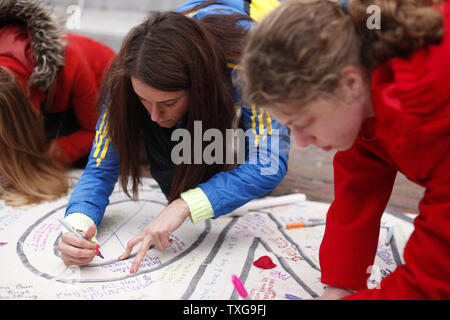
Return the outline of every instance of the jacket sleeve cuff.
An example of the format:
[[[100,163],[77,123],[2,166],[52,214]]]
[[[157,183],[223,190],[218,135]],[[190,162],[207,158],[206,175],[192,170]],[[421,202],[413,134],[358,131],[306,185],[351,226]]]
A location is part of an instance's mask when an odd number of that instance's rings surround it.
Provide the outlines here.
[[[197,187],[197,188],[192,189],[185,192],[181,193],[180,197],[186,202],[191,212],[190,217],[192,223],[196,223],[205,219],[214,217],[214,211],[210,202],[208,198],[201,188]]]
[[[88,216],[82,213],[73,213],[65,217],[65,220],[75,229],[84,232],[93,224],[95,224],[93,220]],[[92,239],[89,239],[93,242],[98,244],[98,242],[96,238],[97,232],[96,233]],[[65,227],[61,226],[62,231],[64,232],[68,232],[68,231]]]

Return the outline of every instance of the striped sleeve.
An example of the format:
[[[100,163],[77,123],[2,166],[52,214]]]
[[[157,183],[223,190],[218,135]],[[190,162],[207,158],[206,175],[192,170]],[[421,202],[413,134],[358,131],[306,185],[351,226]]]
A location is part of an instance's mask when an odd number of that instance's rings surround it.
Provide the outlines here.
[[[94,144],[95,144],[95,149],[93,148],[93,152],[92,156],[95,160],[96,166],[97,168],[105,158],[108,151],[111,140],[108,133],[108,121],[106,120],[108,115],[108,109],[107,107],[100,117],[100,121],[96,128],[96,132]]]
[[[244,0],[245,6],[249,16],[256,21],[260,21],[265,15],[277,7],[280,3],[278,0],[256,0],[248,1]]]
[[[117,181],[119,172],[119,157],[111,142],[111,139],[108,132],[108,109],[105,103],[96,126],[96,133],[87,165],[80,179],[76,185],[67,206],[65,216],[75,213],[81,213],[91,218],[97,226],[101,221],[106,207],[109,203],[109,198]]]
[[[287,171],[290,143],[289,129],[276,121],[262,108],[253,105],[247,108],[242,107],[241,111],[245,134],[245,162],[241,164],[235,169],[218,173],[206,182],[199,185],[211,204],[215,218],[231,212],[250,201],[268,194],[282,181]]]

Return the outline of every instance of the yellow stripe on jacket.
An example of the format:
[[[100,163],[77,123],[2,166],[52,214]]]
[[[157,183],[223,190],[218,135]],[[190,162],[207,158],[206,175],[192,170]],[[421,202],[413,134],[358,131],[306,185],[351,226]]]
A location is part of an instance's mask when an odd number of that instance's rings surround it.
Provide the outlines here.
[[[101,147],[108,133],[108,121],[106,120],[108,112],[108,109],[106,109],[103,115],[99,128],[96,132],[95,140],[96,146],[93,156],[94,159],[97,159],[96,164],[97,168],[101,163],[101,161],[105,158],[110,142],[111,138],[109,136],[106,140],[103,146],[103,149],[101,150]],[[100,158],[99,156],[100,153]]]
[[[264,16],[274,9],[279,5],[280,5],[280,2],[276,0],[252,0],[250,4],[250,17],[256,21],[260,21]]]
[[[256,123],[255,119],[257,115],[256,107],[253,103],[251,107],[252,109],[252,115],[251,119],[252,125],[252,131],[255,136],[255,147],[258,147],[259,143],[259,135],[256,130]]]

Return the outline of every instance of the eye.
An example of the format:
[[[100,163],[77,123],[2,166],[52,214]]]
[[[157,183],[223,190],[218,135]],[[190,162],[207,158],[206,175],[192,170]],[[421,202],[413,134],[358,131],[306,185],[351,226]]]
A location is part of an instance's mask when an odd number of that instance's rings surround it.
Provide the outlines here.
[[[311,123],[306,123],[304,124],[298,125],[294,125],[294,128],[297,130],[303,130],[307,128],[310,124]]]
[[[176,101],[172,102],[164,102],[163,105],[169,107],[174,106],[176,103]]]
[[[314,118],[312,117],[310,117],[310,118],[303,122],[296,125],[296,129],[301,130],[303,130],[309,127],[314,122]]]
[[[144,106],[149,105],[149,102],[146,100],[140,97],[138,97],[140,101]]]

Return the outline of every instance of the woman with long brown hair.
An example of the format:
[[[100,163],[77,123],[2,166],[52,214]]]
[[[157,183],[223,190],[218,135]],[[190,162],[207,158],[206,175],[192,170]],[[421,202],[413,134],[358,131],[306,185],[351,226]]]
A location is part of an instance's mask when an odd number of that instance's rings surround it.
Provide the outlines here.
[[[188,1],[174,12],[152,12],[148,19],[130,31],[106,78],[101,96],[103,110],[97,125],[97,133],[86,170],[75,188],[66,211],[66,218],[74,227],[84,231],[87,238],[92,238],[96,232],[96,227],[101,221],[115,182],[119,179],[123,190],[135,200],[138,196],[138,186],[141,180],[140,153],[140,140],[144,142],[151,173],[168,199],[169,205],[134,238],[130,240],[120,259],[127,258],[136,244],[142,243],[130,272],[136,272],[151,243],[161,252],[172,244],[168,236],[189,217],[195,222],[208,218],[215,218],[228,213],[255,198],[263,196],[275,188],[286,174],[289,149],[289,132],[260,108],[244,104],[240,97],[237,78],[241,48],[251,22],[250,15],[272,8],[274,1]],[[228,131],[236,126],[236,107],[240,107],[242,127],[249,133],[242,143],[250,152],[243,163],[231,163],[227,161],[203,158],[209,146],[197,132],[213,132],[224,139],[216,145],[223,150],[229,147],[225,138]],[[85,265],[94,258],[96,245],[88,241],[80,241],[69,233],[64,233],[60,247],[61,257],[66,264]],[[174,158],[174,151],[180,146],[171,140],[180,130],[188,136],[184,141],[189,147],[180,149],[181,162]],[[274,172],[264,172],[272,163],[276,163]],[[131,179],[131,194],[127,188]]]
[[[300,0],[283,3],[252,30],[243,55],[244,76],[246,85],[246,95],[250,101],[267,108],[278,121],[289,126],[298,145],[304,147],[311,144],[326,150],[337,149],[333,164],[335,198],[328,211],[325,232],[320,249],[321,282],[327,284],[322,299],[450,299],[450,64],[450,3],[437,1],[403,0],[355,0],[336,2],[324,0]],[[386,276],[375,288],[369,287],[368,281],[378,249],[390,251],[379,243],[380,221],[392,191],[397,171],[402,172],[407,178],[425,188],[414,223],[415,228],[404,249],[404,263],[381,271]]]
[[[51,200],[59,197],[68,190],[68,182],[63,170],[72,165],[82,166],[87,160],[94,136],[97,117],[96,106],[99,86],[114,55],[110,48],[92,39],[79,35],[69,33],[63,34],[57,22],[53,20],[48,8],[38,0],[18,1],[6,0],[0,2],[0,149],[0,198],[10,205],[16,206]]]

